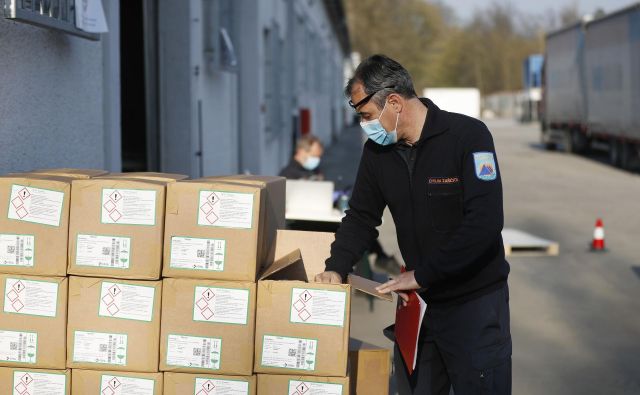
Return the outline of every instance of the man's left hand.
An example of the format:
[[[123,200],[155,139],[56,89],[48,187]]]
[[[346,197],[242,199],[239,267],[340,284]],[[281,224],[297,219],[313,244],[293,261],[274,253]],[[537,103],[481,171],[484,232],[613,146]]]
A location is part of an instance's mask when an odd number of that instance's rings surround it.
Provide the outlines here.
[[[420,289],[421,287],[417,282],[414,275],[414,271],[412,270],[400,274],[394,278],[381,285],[376,288],[377,291],[383,294],[393,292],[397,292],[406,304],[408,297],[407,293],[400,291],[406,291]]]

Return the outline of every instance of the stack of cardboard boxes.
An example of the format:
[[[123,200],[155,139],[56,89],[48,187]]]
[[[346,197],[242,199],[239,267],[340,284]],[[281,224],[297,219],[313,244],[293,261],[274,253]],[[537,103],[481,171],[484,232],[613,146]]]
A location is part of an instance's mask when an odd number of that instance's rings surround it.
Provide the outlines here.
[[[350,286],[308,283],[323,268],[333,234],[284,231],[285,181],[278,177],[236,176],[185,180],[185,176],[157,173],[106,174],[100,171],[57,169],[0,177],[0,207],[8,207],[8,215],[0,220],[0,325],[0,393],[22,394],[199,394],[348,394],[347,362],[349,349]]]

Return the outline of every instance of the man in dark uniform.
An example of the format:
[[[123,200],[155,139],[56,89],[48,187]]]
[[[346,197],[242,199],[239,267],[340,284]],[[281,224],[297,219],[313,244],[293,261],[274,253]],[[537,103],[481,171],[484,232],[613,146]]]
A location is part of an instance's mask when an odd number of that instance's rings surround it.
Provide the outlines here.
[[[375,55],[361,62],[345,89],[351,105],[361,117],[361,126],[370,138],[364,147],[349,209],[338,231],[324,272],[316,276],[316,281],[335,283],[343,282],[357,260],[376,237],[384,207],[388,206],[395,222],[400,250],[407,265],[406,271],[379,287],[380,293],[396,292],[406,301],[407,295],[402,291],[417,290],[428,306],[421,330],[416,371],[408,378],[396,347],[396,369],[400,394],[448,394],[452,385],[456,394],[511,394],[511,344],[507,281],[509,266],[505,258],[501,232],[503,225],[502,185],[492,137],[486,126],[477,119],[441,110],[429,99],[417,97],[410,75],[400,64],[385,56]]]
[[[320,162],[324,151],[321,141],[316,137],[312,135],[306,135],[301,137],[297,140],[295,152],[293,157],[286,167],[282,169],[279,175],[288,179],[292,179],[297,180],[301,179],[306,180],[323,180],[324,178],[319,169]]]

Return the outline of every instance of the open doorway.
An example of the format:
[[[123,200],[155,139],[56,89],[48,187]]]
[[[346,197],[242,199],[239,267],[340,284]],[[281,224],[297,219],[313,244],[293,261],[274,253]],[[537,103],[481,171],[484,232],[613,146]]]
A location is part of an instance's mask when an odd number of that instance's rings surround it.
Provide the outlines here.
[[[129,1],[120,2],[120,25],[121,108],[122,114],[121,129],[122,167],[123,171],[158,171],[158,145],[155,92],[157,88],[155,68],[156,28],[156,8],[153,0]]]

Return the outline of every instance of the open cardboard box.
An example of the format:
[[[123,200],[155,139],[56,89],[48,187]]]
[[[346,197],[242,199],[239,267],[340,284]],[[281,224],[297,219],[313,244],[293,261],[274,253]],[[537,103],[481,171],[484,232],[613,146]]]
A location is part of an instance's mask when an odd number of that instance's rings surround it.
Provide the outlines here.
[[[329,255],[334,235],[329,233],[278,230],[275,248],[276,261],[265,270],[259,278],[257,295],[256,336],[254,371],[259,373],[292,374],[300,373],[316,376],[346,376],[350,319],[351,288],[391,301],[392,296],[379,294],[375,289],[378,283],[354,275],[350,276],[348,284],[324,284],[312,282],[316,274],[325,270],[324,262]]]

